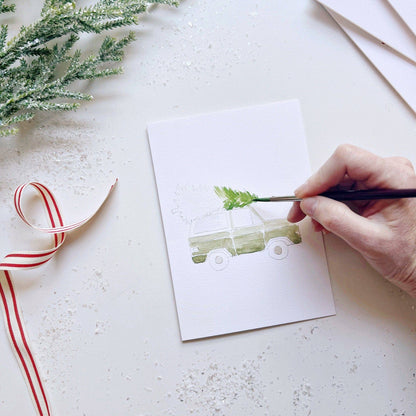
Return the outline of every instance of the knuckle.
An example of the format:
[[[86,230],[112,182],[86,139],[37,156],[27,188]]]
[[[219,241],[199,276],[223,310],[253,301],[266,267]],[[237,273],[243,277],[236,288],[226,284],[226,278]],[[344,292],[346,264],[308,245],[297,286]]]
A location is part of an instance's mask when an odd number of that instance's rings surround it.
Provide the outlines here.
[[[334,154],[335,157],[343,160],[349,158],[349,156],[357,151],[357,148],[354,146],[350,144],[342,144],[338,146],[335,151]]]
[[[412,163],[408,158],[404,157],[399,157],[399,161],[404,165],[412,169],[413,170],[414,168]]]
[[[416,179],[414,166],[413,165],[410,161],[406,159],[404,160],[407,160],[407,163],[403,164],[403,167],[406,173],[409,177],[410,178]]]
[[[401,179],[401,182],[406,184],[406,186],[415,186],[416,184],[416,177],[415,172],[412,165],[410,167],[407,163],[406,165],[402,164],[402,165],[398,166],[396,176]]]
[[[413,173],[414,171],[414,167],[412,163],[408,158],[400,156],[394,156],[396,157],[387,158],[391,160],[390,161],[399,166],[401,166],[407,169],[410,169]]]
[[[408,159],[404,157],[401,157],[399,158],[401,163],[408,168],[410,168],[414,173],[414,167],[411,161]]]
[[[385,171],[386,171],[385,175],[388,181],[392,186],[401,187],[416,187],[416,178],[415,171],[412,164],[408,158],[402,157],[391,157],[385,159]]]

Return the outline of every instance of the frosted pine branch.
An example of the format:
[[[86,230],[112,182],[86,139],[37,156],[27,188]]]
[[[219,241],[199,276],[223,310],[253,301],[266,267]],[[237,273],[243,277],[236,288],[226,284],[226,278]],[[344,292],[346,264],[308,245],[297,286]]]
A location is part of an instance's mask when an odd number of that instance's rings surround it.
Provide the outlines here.
[[[121,73],[123,68],[106,68],[105,63],[118,62],[122,60],[125,47],[135,39],[132,32],[118,40],[109,36],[104,39],[97,53],[83,58],[80,50],[74,48],[82,33],[93,33],[98,34],[121,27],[137,24],[139,15],[145,12],[151,4],[160,3],[177,6],[177,0],[100,0],[88,7],[77,8],[75,1],[61,0],[45,0],[39,20],[28,26],[22,27],[17,35],[8,41],[8,25],[0,25],[0,137],[16,133],[18,123],[34,117],[36,111],[65,111],[77,109],[80,101],[93,99],[90,95],[72,91],[68,88],[74,81],[100,78]],[[4,0],[0,0],[0,14],[15,11],[15,5],[4,5]],[[76,100],[68,102],[55,102],[56,99]]]

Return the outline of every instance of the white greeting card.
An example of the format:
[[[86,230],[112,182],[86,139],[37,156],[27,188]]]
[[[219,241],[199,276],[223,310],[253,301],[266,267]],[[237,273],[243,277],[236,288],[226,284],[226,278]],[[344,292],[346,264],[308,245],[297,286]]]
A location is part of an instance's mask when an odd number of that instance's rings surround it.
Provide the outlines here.
[[[416,2],[413,0],[388,0],[393,7],[403,20],[409,27],[416,36]]]
[[[392,86],[401,96],[407,103],[414,112],[416,112],[416,65],[398,55],[394,51],[380,46],[377,40],[361,29],[340,15],[328,9],[328,11],[335,20],[357,46],[368,58]]]
[[[289,194],[310,175],[310,171],[299,103],[294,100],[155,123],[148,125],[149,138],[162,215],[182,340],[187,340],[253,329],[331,315],[335,313],[330,283],[321,235],[313,232],[309,220],[299,224],[289,224],[285,219],[291,204],[283,203],[255,203],[247,207],[226,211],[214,191],[214,186],[223,186],[249,191],[264,196]]]
[[[341,16],[348,21],[354,24],[375,38],[387,45],[394,49],[409,59],[416,63],[416,37],[402,18],[400,17],[386,0],[316,0],[329,10],[334,12]]]

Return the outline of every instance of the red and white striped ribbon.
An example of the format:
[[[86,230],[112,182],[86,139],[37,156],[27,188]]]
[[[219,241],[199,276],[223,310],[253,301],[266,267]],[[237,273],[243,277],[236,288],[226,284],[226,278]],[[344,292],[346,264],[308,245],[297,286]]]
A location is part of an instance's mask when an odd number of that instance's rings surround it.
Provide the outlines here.
[[[11,270],[28,269],[37,267],[49,261],[62,245],[65,239],[65,233],[80,227],[91,219],[102,206],[115,186],[117,180],[111,187],[104,200],[92,215],[76,223],[69,225],[64,224],[56,199],[48,188],[37,182],[32,182],[21,185],[16,189],[14,197],[14,205],[19,216],[29,226],[42,232],[52,234],[54,239],[54,243],[51,249],[39,251],[19,251],[6,255],[0,265],[0,295],[3,309],[5,325],[9,340],[27,385],[38,416],[51,416],[50,406],[47,397],[38,369],[29,345],[21,314],[12,280]],[[33,225],[26,219],[21,206],[23,192],[28,186],[36,189],[47,212],[48,220],[50,224],[50,228],[40,228]]]

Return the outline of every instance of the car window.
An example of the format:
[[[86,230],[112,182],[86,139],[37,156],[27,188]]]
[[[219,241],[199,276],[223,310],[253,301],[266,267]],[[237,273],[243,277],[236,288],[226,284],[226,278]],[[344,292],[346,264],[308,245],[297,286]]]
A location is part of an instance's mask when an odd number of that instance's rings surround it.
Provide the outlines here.
[[[221,213],[209,215],[201,218],[194,221],[193,232],[195,234],[207,233],[212,232],[216,232],[225,230],[230,227],[228,225],[227,212],[221,212]]]
[[[242,227],[247,227],[252,226],[261,225],[262,223],[259,217],[253,214],[250,209],[236,209],[232,211],[231,211],[233,227],[237,228]]]

